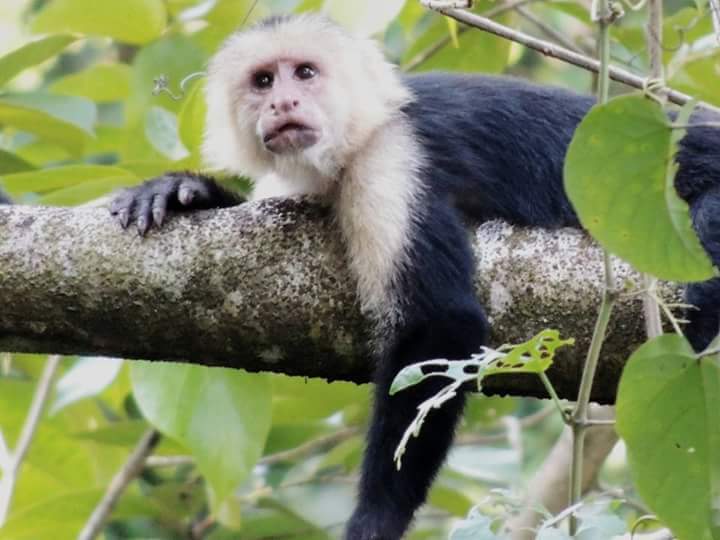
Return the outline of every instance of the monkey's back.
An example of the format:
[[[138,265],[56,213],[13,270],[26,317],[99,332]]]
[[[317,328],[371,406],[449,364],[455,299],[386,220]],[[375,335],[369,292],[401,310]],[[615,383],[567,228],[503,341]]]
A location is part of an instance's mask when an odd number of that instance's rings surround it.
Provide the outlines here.
[[[557,88],[536,85],[514,78],[438,73],[407,76],[405,80],[417,99],[404,109],[426,151],[429,168],[427,177],[433,188],[446,194],[469,217],[480,220],[499,218],[518,224],[550,227],[570,225],[577,226],[577,219],[564,193],[562,182],[562,171],[564,156],[576,126],[594,102],[593,98]]]

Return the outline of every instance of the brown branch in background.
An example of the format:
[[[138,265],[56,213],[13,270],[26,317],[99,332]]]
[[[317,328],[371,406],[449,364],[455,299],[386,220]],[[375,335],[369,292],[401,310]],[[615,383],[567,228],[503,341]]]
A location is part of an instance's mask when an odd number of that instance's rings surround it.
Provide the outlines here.
[[[572,428],[565,427],[560,437],[538,471],[534,475],[528,483],[522,512],[508,522],[511,540],[531,540],[535,538],[535,530],[544,518],[537,510],[538,507],[545,508],[551,514],[556,515],[567,506],[570,481],[570,463],[572,459],[573,443]],[[618,439],[612,426],[595,427],[587,432],[583,455],[582,489],[586,493],[594,483],[598,473],[607,456],[613,448]],[[589,417],[593,420],[611,420],[614,416],[614,408],[591,405]]]
[[[599,72],[600,64],[599,60],[575,52],[547,41],[542,40],[500,24],[486,18],[465,10],[457,9],[438,9],[438,11],[460,22],[501,37],[521,44],[548,56],[582,68],[595,73]],[[646,87],[648,79],[638,76],[616,66],[610,66],[609,73],[611,79],[643,91]],[[688,95],[665,86],[661,91],[669,101],[682,106],[694,98]],[[707,109],[712,110],[720,114],[720,109],[704,102],[700,102],[700,105]]]
[[[76,540],[93,540],[100,535],[115,506],[129,484],[142,472],[146,461],[161,439],[161,434],[152,428],[146,432],[121,469],[111,481],[103,497],[94,510],[83,529],[78,536]]]

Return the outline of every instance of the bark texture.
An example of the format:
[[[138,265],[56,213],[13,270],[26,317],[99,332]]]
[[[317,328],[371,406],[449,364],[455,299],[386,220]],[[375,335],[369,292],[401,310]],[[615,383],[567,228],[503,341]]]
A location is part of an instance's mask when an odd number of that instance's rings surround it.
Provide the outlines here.
[[[143,239],[132,230],[122,231],[103,208],[51,208],[20,206],[0,207],[0,351],[87,354],[153,360],[167,360],[362,382],[369,381],[372,369],[367,347],[367,325],[356,306],[353,281],[345,266],[343,248],[330,210],[306,199],[260,201],[233,208],[173,217],[161,231],[153,230]],[[544,231],[518,228],[492,221],[471,230],[478,263],[476,284],[493,326],[492,345],[521,342],[545,327],[558,328],[563,337],[576,337],[576,345],[559,355],[550,375],[561,396],[573,399],[596,314],[602,283],[601,252],[586,235],[576,230]],[[613,402],[619,375],[626,358],[643,339],[640,298],[636,296],[622,299],[615,311],[592,398],[603,403]],[[487,381],[487,392],[520,395],[545,395],[535,377],[503,377]],[[619,282],[639,282],[639,277],[619,261],[616,266]],[[680,292],[675,285],[663,285],[663,294],[674,299]]]

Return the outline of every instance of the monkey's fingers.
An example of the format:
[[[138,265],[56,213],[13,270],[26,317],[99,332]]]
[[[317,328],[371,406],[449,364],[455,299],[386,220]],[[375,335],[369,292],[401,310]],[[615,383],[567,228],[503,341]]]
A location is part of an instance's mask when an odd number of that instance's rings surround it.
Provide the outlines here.
[[[118,222],[123,229],[126,229],[129,225],[134,206],[135,200],[129,190],[126,190],[117,194],[110,204],[110,213]]]

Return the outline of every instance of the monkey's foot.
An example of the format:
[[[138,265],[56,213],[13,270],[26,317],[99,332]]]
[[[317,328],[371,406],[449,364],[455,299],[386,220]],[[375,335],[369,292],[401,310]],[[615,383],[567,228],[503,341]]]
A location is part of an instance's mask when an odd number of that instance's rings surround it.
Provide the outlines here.
[[[427,8],[435,10],[452,9],[467,9],[472,8],[473,0],[420,0],[421,4]]]

